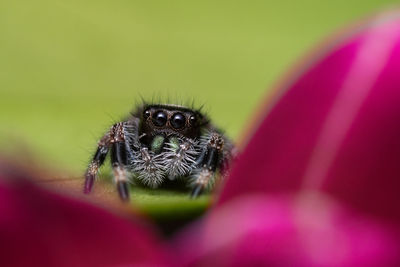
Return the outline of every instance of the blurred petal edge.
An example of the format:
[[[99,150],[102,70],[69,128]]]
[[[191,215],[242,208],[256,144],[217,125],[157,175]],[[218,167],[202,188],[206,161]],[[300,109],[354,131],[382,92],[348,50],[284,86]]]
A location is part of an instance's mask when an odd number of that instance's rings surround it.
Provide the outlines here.
[[[246,196],[235,199],[216,209],[202,221],[183,232],[175,241],[175,246],[183,266],[390,266],[399,263],[399,232],[391,227],[387,227],[377,220],[355,213],[338,205],[335,201],[324,196],[315,194],[305,194],[299,197],[276,194],[270,197],[260,196]]]
[[[268,112],[236,163],[222,191],[218,205],[248,194],[268,194],[286,192],[300,192],[304,190],[314,190],[323,192],[353,208],[400,225],[399,188],[400,184],[400,12],[391,12],[377,16],[350,34],[338,37],[336,43],[329,45],[310,62],[306,63],[300,75],[287,79],[295,81],[286,88],[281,88],[281,97],[273,106],[265,108]]]
[[[38,187],[28,180],[28,176],[19,170],[11,173],[8,165],[4,171],[0,163],[0,266],[7,266],[160,266],[168,266],[166,249],[161,241],[141,219],[131,220],[119,217],[87,203],[52,193]]]

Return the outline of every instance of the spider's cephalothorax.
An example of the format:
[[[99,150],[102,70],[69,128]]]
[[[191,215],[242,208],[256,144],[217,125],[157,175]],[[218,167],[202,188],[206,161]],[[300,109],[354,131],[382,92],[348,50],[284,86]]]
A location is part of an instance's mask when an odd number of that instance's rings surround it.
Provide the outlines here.
[[[103,163],[108,152],[111,151],[111,160],[114,177],[120,197],[124,200],[129,199],[128,181],[130,177],[137,179],[147,186],[155,188],[164,182],[166,178],[172,180],[178,177],[182,177],[190,181],[193,188],[191,197],[196,197],[202,193],[204,189],[213,184],[215,173],[219,170],[222,174],[226,173],[232,157],[233,145],[220,131],[216,129],[206,116],[199,111],[181,106],[162,104],[144,104],[134,112],[127,120],[114,124],[108,132],[99,141],[97,150],[85,174],[84,193],[90,193],[99,168]]]

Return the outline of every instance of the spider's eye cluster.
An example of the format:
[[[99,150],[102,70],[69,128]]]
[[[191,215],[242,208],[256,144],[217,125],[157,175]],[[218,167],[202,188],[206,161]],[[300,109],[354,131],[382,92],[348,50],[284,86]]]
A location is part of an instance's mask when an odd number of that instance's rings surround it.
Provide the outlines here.
[[[185,116],[181,113],[178,112],[173,115],[170,122],[173,128],[178,129],[179,129],[185,126],[185,122],[186,120]]]
[[[167,121],[168,118],[166,113],[162,111],[158,111],[153,114],[152,119],[154,125],[160,127],[165,125]]]
[[[147,120],[148,118],[151,119],[153,125],[157,127],[163,127],[167,125],[167,124],[173,128],[177,130],[183,129],[186,126],[195,126],[197,121],[197,117],[194,113],[188,114],[183,113],[185,112],[177,111],[170,111],[162,109],[154,110],[147,109],[143,113],[143,118]],[[168,113],[171,112],[172,114]]]

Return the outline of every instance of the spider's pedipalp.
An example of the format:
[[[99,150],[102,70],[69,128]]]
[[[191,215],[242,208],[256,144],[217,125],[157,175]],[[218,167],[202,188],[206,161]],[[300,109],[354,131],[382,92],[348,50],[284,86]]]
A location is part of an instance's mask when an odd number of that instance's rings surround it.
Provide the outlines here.
[[[165,167],[163,163],[164,161],[162,154],[155,154],[151,151],[149,151],[147,147],[143,147],[140,149],[140,153],[138,153],[138,157],[133,160],[131,164],[132,164],[132,170],[138,174],[137,179],[141,181],[144,184],[150,187],[155,188],[159,186],[164,180],[164,173]]]
[[[170,180],[174,180],[176,177],[180,177],[184,176],[188,174],[193,170],[193,166],[195,162],[196,156],[200,153],[196,149],[196,143],[194,142],[184,141],[179,139],[175,139],[177,140],[165,144],[167,145],[166,150],[164,154],[166,169],[167,174]]]

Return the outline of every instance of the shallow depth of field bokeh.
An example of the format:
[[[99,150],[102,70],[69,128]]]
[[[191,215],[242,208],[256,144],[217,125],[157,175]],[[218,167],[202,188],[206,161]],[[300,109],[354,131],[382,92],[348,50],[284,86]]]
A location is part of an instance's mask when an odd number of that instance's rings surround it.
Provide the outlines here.
[[[303,54],[321,40],[348,23],[382,8],[390,7],[395,1],[382,0],[332,1],[205,1],[49,1],[45,0],[29,1],[14,0],[0,2],[0,124],[1,150],[14,153],[30,151],[39,160],[57,168],[65,169],[76,174],[83,172],[98,138],[109,126],[129,112],[140,95],[148,99],[154,96],[168,97],[182,100],[195,99],[198,104],[204,104],[211,117],[235,139],[239,136],[261,99],[268,94],[267,89]]]

